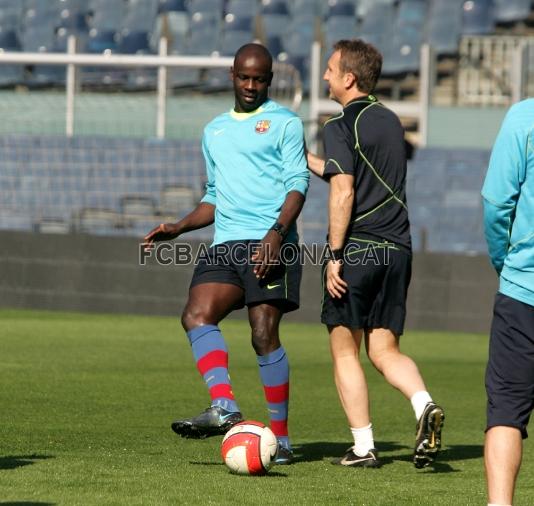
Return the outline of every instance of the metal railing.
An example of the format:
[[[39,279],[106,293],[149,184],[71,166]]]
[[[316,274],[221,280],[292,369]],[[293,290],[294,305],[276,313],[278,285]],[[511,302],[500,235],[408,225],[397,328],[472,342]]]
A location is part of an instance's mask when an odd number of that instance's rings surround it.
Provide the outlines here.
[[[223,68],[230,68],[233,62],[233,57],[207,56],[176,56],[167,54],[168,47],[166,38],[160,39],[158,55],[85,54],[76,52],[76,40],[74,36],[69,36],[66,53],[0,52],[0,64],[39,65],[63,65],[67,67],[66,78],[66,105],[65,132],[68,137],[72,137],[75,133],[74,129],[75,121],[75,105],[78,75],[78,68],[83,66],[145,68],[158,68],[157,85],[157,106],[156,137],[161,139],[166,137],[167,72],[169,68],[184,67],[195,67],[204,69]],[[275,99],[278,93],[290,94],[284,98],[290,99],[292,109],[297,111],[302,101],[302,88],[300,75],[294,67],[288,64],[280,63],[274,63],[274,70],[276,77],[273,81],[272,94]]]
[[[416,120],[418,124],[420,146],[426,146],[428,134],[428,112],[434,75],[434,58],[429,45],[423,45],[421,52],[421,67],[419,77],[419,86],[418,101],[385,101],[384,104],[395,112],[399,116]],[[323,98],[321,90],[321,78],[323,69],[321,69],[321,44],[314,41],[311,54],[310,125],[311,148],[317,151],[317,136],[319,129],[319,119],[322,114],[335,114],[341,110],[341,106],[331,100]]]

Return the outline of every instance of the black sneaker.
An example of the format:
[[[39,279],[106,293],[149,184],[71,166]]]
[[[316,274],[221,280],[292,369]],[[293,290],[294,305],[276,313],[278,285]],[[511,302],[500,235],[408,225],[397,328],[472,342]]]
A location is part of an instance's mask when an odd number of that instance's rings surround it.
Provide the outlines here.
[[[292,463],[294,459],[294,455],[292,450],[280,445],[278,447],[277,454],[273,462],[274,464],[279,465],[288,465]]]
[[[348,467],[354,467],[377,468],[381,466],[381,463],[378,458],[378,453],[376,449],[370,449],[366,456],[360,457],[354,451],[352,446],[347,451],[343,457],[332,460],[331,463],[335,465],[340,465]]]
[[[432,402],[428,402],[416,426],[416,438],[413,461],[416,468],[423,468],[433,463],[441,446],[441,431],[445,417],[443,409],[439,406]]]
[[[213,406],[208,408],[198,416],[192,418],[176,421],[171,424],[172,430],[179,435],[186,438],[190,438],[201,439],[212,436],[225,434],[229,429],[239,422],[244,421],[240,412],[230,412],[219,406]]]

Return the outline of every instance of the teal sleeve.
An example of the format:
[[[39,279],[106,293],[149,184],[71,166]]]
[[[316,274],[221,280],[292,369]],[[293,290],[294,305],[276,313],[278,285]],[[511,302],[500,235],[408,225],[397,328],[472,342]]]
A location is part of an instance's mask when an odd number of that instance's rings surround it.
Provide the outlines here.
[[[297,191],[301,193],[305,196],[308,189],[310,177],[304,150],[304,131],[302,123],[299,118],[295,117],[288,120],[283,131],[281,142],[281,149],[283,169],[283,183],[288,194],[291,191]]]
[[[206,133],[205,131],[202,140],[202,151],[204,156],[207,174],[207,181],[205,187],[205,194],[201,201],[201,202],[216,205],[215,175],[214,164],[209,152],[207,145]]]
[[[526,155],[528,136],[515,122],[512,114],[508,113],[500,130],[493,148],[488,169],[482,191],[484,210],[484,228],[490,259],[499,275],[502,270],[509,246],[510,236],[515,214],[515,210],[522,180],[524,180],[526,169]]]

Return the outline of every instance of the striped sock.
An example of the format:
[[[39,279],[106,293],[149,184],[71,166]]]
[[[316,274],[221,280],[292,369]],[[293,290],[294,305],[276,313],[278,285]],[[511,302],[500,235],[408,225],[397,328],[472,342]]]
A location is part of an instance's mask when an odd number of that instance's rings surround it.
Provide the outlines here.
[[[219,329],[216,325],[202,325],[190,330],[187,334],[191,344],[194,358],[196,362],[197,367],[208,387],[211,400],[211,406],[220,406],[226,410],[232,412],[238,412],[239,408],[235,401],[230,382],[228,370],[228,353],[225,341]]]
[[[287,448],[290,449],[288,433],[288,422],[289,382],[289,363],[283,346],[265,356],[257,356],[260,372],[260,376],[263,384],[269,412],[271,429],[280,443]]]

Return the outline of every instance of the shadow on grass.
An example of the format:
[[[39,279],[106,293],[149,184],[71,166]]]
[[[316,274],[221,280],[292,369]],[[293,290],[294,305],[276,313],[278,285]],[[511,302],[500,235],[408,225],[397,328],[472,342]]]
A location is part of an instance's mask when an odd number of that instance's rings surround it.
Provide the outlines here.
[[[15,501],[11,502],[0,502],[0,506],[53,506],[57,503],[42,502],[38,502],[18,501]]]
[[[305,443],[301,445],[292,446],[295,453],[295,462],[304,461],[304,462],[321,461],[327,458],[336,458],[342,456],[347,450],[351,446],[350,442],[315,442],[311,443]],[[393,442],[385,441],[377,442],[377,447],[380,453],[384,452],[395,451],[407,448],[407,447]]]
[[[24,455],[8,456],[0,457],[0,470],[8,470],[26,466],[34,464],[37,460],[45,460],[50,459],[55,457],[48,455]],[[19,504],[33,504],[33,503],[16,503]],[[0,503],[2,506],[9,503]],[[47,504],[46,502],[41,504]],[[37,504],[41,503],[34,503]]]
[[[204,461],[206,462],[200,461],[189,461],[189,464],[193,465],[210,466],[224,466],[224,463],[220,462]],[[261,475],[261,477],[265,478],[266,476],[269,477],[280,477],[287,478],[287,475],[279,472],[273,471],[272,470],[267,473],[267,475]],[[238,475],[241,477],[245,476],[246,478],[246,475]],[[253,478],[256,476],[251,476],[249,477]],[[0,502],[0,506],[2,506],[1,504]]]

